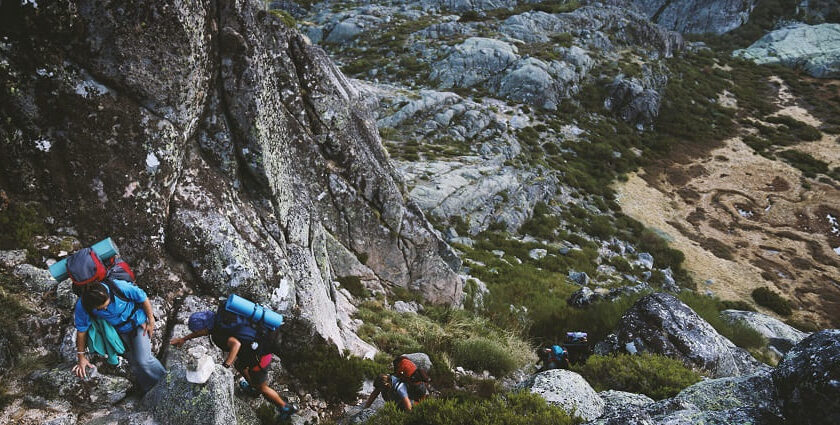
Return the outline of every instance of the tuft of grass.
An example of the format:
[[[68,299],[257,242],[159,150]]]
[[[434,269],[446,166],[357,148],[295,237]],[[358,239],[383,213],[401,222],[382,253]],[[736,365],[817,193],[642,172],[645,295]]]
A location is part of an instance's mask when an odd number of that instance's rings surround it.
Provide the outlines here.
[[[495,340],[483,337],[471,337],[466,339],[454,341],[452,349],[453,362],[458,365],[467,369],[480,372],[486,370],[495,376],[505,376],[517,367],[517,360],[512,353],[508,351],[506,347]]]
[[[701,375],[686,366],[681,362],[661,355],[651,354],[634,355],[623,354],[612,356],[593,355],[589,357],[585,364],[571,368],[585,378],[593,387],[596,391],[617,390],[644,394],[656,400],[673,397],[683,389],[701,380]]]
[[[766,287],[761,287],[754,290],[751,295],[755,302],[759,305],[770,309],[780,315],[784,316],[788,316],[792,314],[792,309],[788,300]]]
[[[393,402],[389,402],[365,423],[369,425],[463,425],[480,423],[486,425],[560,425],[577,424],[581,422],[558,407],[549,405],[541,396],[525,391],[503,395],[497,395],[489,399],[435,398],[429,399],[417,405],[409,412],[399,409]]]

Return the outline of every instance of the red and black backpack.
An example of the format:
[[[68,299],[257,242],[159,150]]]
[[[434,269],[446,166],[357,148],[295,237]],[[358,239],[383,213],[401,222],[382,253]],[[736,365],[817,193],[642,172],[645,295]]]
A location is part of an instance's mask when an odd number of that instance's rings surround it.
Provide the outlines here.
[[[95,252],[95,251],[89,248],[84,248],[67,258],[67,270],[72,282],[72,290],[76,295],[80,295],[88,284],[98,282],[105,282],[113,292],[125,300],[121,290],[111,282],[116,279],[131,282],[135,282],[135,276],[133,272],[126,262],[115,256],[103,262]]]

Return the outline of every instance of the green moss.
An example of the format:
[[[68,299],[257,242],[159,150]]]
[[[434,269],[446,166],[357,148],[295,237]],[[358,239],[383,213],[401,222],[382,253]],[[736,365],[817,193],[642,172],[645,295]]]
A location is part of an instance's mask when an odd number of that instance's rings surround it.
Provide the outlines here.
[[[596,391],[615,390],[644,394],[656,400],[672,397],[688,386],[700,381],[701,377],[698,373],[688,368],[680,361],[656,354],[631,355],[607,356],[594,355],[589,357],[584,365],[573,366],[573,370],[584,377]]]
[[[279,19],[287,28],[295,28],[297,24],[296,20],[286,11],[277,9],[273,9],[273,10],[268,11],[273,15]]]

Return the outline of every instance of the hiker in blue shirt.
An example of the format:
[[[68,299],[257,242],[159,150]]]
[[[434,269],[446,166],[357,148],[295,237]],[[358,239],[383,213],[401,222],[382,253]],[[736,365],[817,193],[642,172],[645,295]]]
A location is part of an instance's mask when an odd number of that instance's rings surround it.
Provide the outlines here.
[[[165,368],[151,353],[151,338],[155,325],[155,320],[150,301],[143,290],[128,282],[115,279],[109,282],[95,282],[87,285],[75,306],[74,317],[76,332],[78,364],[73,368],[74,373],[81,378],[87,378],[87,368],[92,366],[85,354],[87,339],[87,333],[91,326],[91,317],[104,320],[115,328],[126,349],[124,355],[129,362],[130,368],[143,392],[149,391],[166,372]]]
[[[541,372],[553,369],[570,369],[569,359],[566,350],[562,347],[558,345],[553,345],[552,347],[539,349],[537,351],[538,358],[542,365],[537,372]]]
[[[409,396],[407,385],[399,380],[395,375],[381,374],[374,381],[374,390],[370,395],[365,404],[364,408],[370,407],[377,396],[381,394],[384,402],[394,401],[400,409],[408,411],[412,410],[412,402]]]

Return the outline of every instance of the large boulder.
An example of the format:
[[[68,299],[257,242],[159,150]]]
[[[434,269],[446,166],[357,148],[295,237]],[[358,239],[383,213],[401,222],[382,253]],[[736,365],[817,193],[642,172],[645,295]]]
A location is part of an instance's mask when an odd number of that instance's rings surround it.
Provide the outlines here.
[[[155,419],[161,423],[176,425],[191,425],[207,424],[228,425],[237,423],[237,418],[234,407],[233,372],[217,364],[208,381],[204,384],[193,384],[187,381],[186,376],[185,359],[178,355],[169,364],[169,370],[166,376],[143,397],[143,405],[154,415]]]
[[[607,391],[599,393],[607,404],[604,415],[589,424],[596,425],[614,425],[625,424],[642,425],[665,424],[673,425],[706,424],[773,424],[781,422],[775,391],[769,371],[763,371],[750,375],[706,380],[697,383],[683,390],[676,397],[655,402],[644,396],[616,391]]]
[[[708,371],[712,377],[736,376],[755,372],[765,367],[746,351],[738,347],[721,335],[707,322],[674,296],[666,293],[655,293],[642,298],[623,315],[616,330],[617,342],[617,349],[625,349],[630,352],[651,352],[682,360],[686,365]]]
[[[810,75],[817,78],[840,78],[840,24],[825,24],[815,25],[795,24],[770,32],[746,49],[736,50],[733,54],[753,61],[759,64],[780,64],[794,68],[802,68]]]
[[[810,334],[805,332],[800,331],[773,317],[760,313],[748,311],[732,310],[725,310],[720,313],[726,318],[733,321],[739,321],[758,332],[763,336],[769,340],[769,346],[783,354]]]
[[[840,424],[840,329],[831,329],[815,333],[803,340],[787,353],[784,359],[773,372],[773,378],[781,405],[782,412],[787,420],[799,424]]]
[[[605,402],[592,388],[585,379],[575,372],[561,369],[555,369],[536,374],[518,386],[544,398],[548,403],[562,408],[568,412],[585,420],[593,420],[604,414]]]

